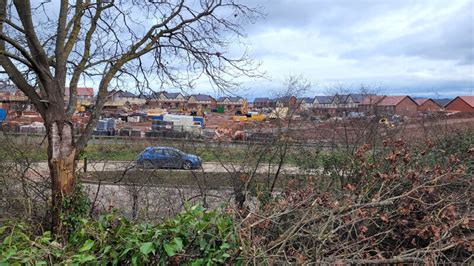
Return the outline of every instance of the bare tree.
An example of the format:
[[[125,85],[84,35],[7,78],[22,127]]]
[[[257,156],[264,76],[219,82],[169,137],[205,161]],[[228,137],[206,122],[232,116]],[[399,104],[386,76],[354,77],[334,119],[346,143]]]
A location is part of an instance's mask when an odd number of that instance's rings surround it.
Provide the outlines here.
[[[287,101],[288,111],[287,116],[283,119],[278,119],[278,127],[277,140],[278,142],[276,155],[277,161],[277,170],[273,177],[273,180],[270,189],[270,193],[272,193],[281,171],[291,145],[291,132],[293,128],[297,132],[301,131],[293,125],[295,117],[301,106],[301,100],[297,100],[297,97],[306,94],[311,87],[311,84],[309,80],[305,79],[301,74],[297,76],[289,76],[285,82],[285,90],[283,91],[283,95],[278,98]],[[296,99],[296,102],[292,103],[292,96]],[[286,130],[286,132],[282,131]]]
[[[53,194],[52,207],[53,230],[58,232],[61,228],[62,199],[73,190],[75,179],[75,158],[83,149],[94,128],[106,100],[108,89],[112,84],[129,80],[136,82],[142,87],[149,87],[153,76],[160,87],[171,84],[177,87],[192,87],[197,81],[207,77],[216,88],[225,90],[236,84],[234,79],[240,75],[256,75],[254,65],[245,53],[237,59],[227,55],[228,44],[243,36],[243,26],[247,22],[252,22],[258,13],[254,10],[233,0],[202,0],[189,3],[183,0],[159,1],[130,1],[96,0],[54,1],[0,0],[0,64],[13,83],[29,98],[44,120],[48,142],[48,158]],[[98,82],[98,91],[91,117],[82,135],[76,139],[73,134],[74,126],[71,121],[77,102],[77,87],[81,80]],[[68,101],[63,100],[67,86],[70,92]]]

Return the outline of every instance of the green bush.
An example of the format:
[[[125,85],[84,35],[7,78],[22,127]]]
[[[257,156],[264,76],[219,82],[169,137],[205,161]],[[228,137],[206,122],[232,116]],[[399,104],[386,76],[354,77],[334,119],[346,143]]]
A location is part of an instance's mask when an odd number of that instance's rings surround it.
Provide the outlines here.
[[[17,224],[12,223],[0,227],[0,235],[2,243],[0,247],[0,265],[7,264],[17,265],[68,264],[96,264],[105,265],[110,263],[114,265],[121,264],[141,265],[146,264],[179,264],[204,265],[228,263],[237,259],[237,254],[233,253],[237,250],[237,238],[235,234],[231,217],[216,211],[208,211],[200,206],[193,206],[174,218],[157,225],[145,224],[134,224],[114,213],[103,215],[97,220],[82,219],[82,224],[71,234],[66,244],[60,244],[53,239],[50,232],[45,232],[42,236],[33,237],[27,225],[21,223]]]
[[[64,198],[63,203],[63,211],[61,216],[63,225],[65,227],[65,231],[69,234],[76,230],[80,226],[82,225],[84,219],[88,217],[90,213],[90,207],[91,205],[90,200],[86,192],[84,191],[82,183],[78,181],[74,187],[74,191],[71,195]]]

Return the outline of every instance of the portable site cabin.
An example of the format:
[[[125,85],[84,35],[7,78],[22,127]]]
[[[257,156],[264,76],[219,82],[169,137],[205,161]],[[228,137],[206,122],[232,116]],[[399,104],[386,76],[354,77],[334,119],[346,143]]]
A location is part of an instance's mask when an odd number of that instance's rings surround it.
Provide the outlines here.
[[[163,122],[167,124],[173,124],[173,130],[180,131],[186,131],[188,132],[193,131],[198,131],[204,129],[205,123],[205,118],[198,116],[194,116],[178,115],[164,114],[166,115],[155,116],[151,118],[155,122],[159,122],[159,121]]]

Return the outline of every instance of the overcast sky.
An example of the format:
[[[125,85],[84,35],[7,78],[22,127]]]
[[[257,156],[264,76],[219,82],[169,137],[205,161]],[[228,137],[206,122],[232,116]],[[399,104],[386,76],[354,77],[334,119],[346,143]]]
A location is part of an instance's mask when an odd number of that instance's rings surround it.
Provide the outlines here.
[[[252,89],[240,92],[249,97],[268,95],[270,91],[282,87],[282,81],[289,75],[302,74],[314,84],[309,95],[326,93],[335,87],[357,88],[362,84],[377,88],[382,93],[437,97],[461,95],[472,95],[474,90],[474,16],[474,0],[268,0],[247,0],[250,4],[262,7],[267,17],[248,27],[246,41],[250,46],[251,55],[262,64],[261,69],[266,72],[270,80],[266,81],[245,80],[243,87]]]
[[[306,96],[327,94],[343,88],[352,89],[355,93],[361,85],[374,89],[381,94],[404,94],[437,98],[474,94],[474,0],[238,0],[259,8],[266,15],[251,25],[244,25],[247,36],[244,40],[252,58],[261,63],[261,71],[266,73],[267,79],[243,78],[242,89],[234,93],[246,97],[273,96],[283,89],[283,82],[290,75],[301,75],[312,82],[313,86]],[[194,93],[208,93],[214,96],[218,96],[207,79],[200,83]],[[229,50],[238,54],[241,46],[235,45]]]

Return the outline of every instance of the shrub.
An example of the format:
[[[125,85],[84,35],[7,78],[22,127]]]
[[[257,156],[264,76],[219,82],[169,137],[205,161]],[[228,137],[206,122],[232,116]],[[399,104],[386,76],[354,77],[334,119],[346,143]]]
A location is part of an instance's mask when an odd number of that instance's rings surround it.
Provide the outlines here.
[[[369,160],[368,145],[364,145],[353,154],[351,160],[338,160],[343,157],[328,157],[328,165],[332,163],[342,164],[339,169],[347,168],[348,176],[343,190],[340,194],[332,190],[318,190],[316,185],[309,185],[300,189],[289,189],[274,201],[266,204],[260,211],[242,215],[240,235],[244,244],[242,256],[250,261],[261,263],[292,263],[303,264],[311,262],[328,263],[411,263],[416,262],[433,263],[461,263],[469,261],[472,251],[472,243],[468,237],[473,233],[470,223],[472,192],[471,188],[473,176],[465,165],[474,160],[474,153],[469,153],[465,147],[453,150],[444,163],[440,164],[423,158],[432,156],[439,150],[435,147],[428,148],[425,153],[414,153],[400,140],[385,141],[384,152],[377,155],[377,160]],[[331,171],[327,175],[319,178],[331,178]]]
[[[227,215],[214,211],[208,211],[200,206],[194,206],[173,218],[157,225],[145,224],[133,224],[124,218],[112,213],[101,216],[97,221],[82,218],[82,223],[71,234],[67,242],[63,245],[53,240],[49,231],[38,237],[33,237],[27,225],[21,223],[17,224],[10,223],[1,227],[0,232],[2,243],[0,250],[0,263],[37,265],[46,264],[109,264],[130,264],[134,265],[151,264],[173,264],[188,263],[194,265],[205,265],[229,262],[236,259],[237,241],[233,226],[232,219]]]

